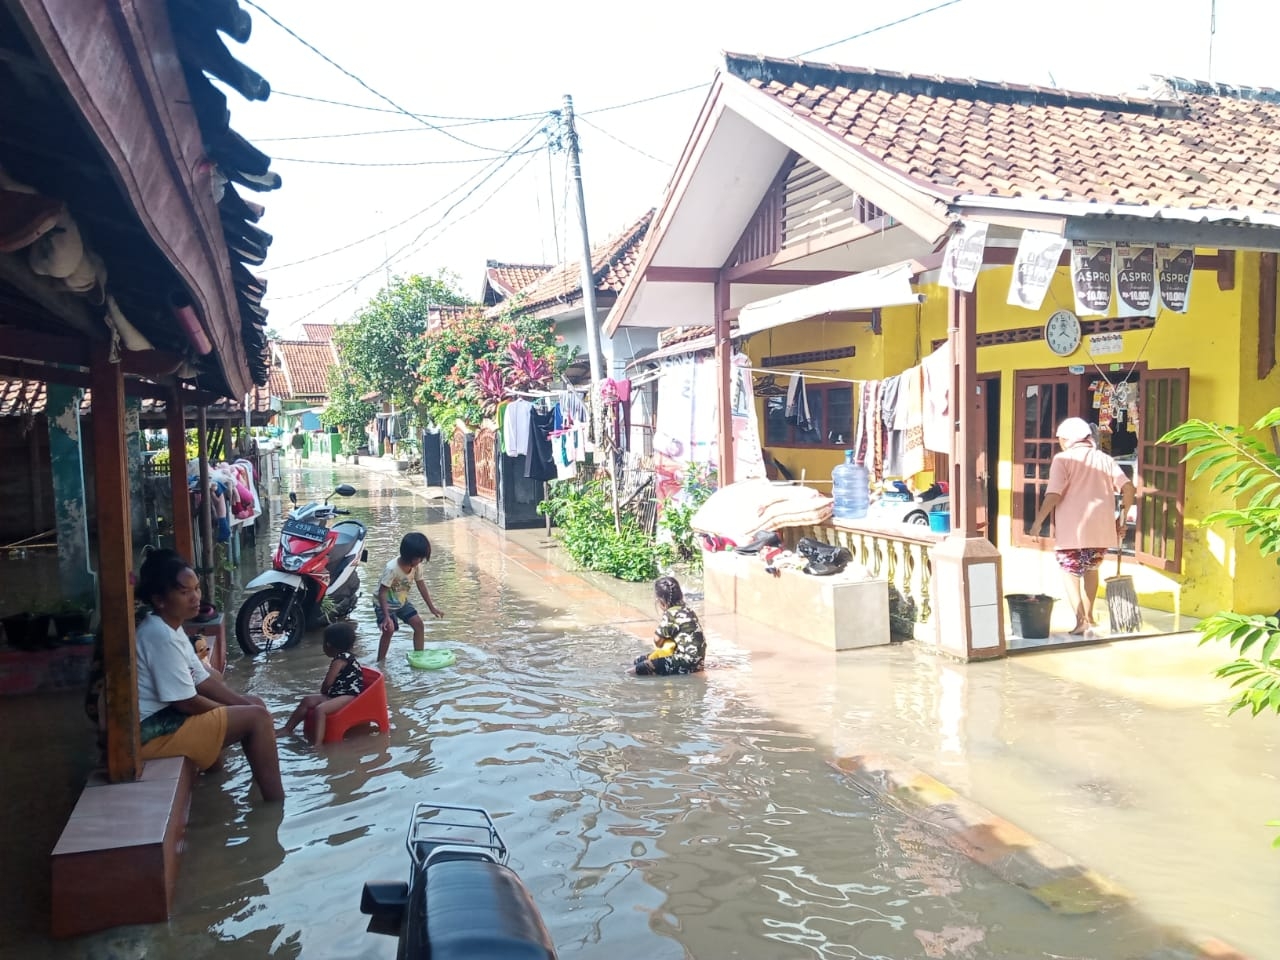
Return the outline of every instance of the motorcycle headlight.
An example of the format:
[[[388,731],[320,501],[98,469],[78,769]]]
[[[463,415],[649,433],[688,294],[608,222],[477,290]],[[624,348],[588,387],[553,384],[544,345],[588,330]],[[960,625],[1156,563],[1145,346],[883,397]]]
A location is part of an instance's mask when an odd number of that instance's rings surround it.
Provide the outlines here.
[[[282,565],[285,571],[290,572],[294,572],[299,571],[304,562],[304,558],[299,556],[291,556],[283,557]]]

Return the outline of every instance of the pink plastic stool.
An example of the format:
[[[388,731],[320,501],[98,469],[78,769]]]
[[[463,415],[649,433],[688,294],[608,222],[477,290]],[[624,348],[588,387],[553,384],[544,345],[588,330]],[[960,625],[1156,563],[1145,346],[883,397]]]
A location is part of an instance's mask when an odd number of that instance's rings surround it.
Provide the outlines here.
[[[389,731],[389,714],[384,677],[381,671],[362,665],[361,669],[364,677],[364,689],[355,699],[327,717],[324,743],[340,742],[349,730],[362,724],[375,724],[383,734]],[[308,739],[314,739],[314,711],[309,711],[304,723],[304,729]]]

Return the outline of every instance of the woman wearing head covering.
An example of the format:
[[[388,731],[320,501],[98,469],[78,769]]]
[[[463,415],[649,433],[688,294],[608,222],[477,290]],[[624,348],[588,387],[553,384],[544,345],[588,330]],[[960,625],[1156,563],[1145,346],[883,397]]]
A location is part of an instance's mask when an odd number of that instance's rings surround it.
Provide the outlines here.
[[[1075,612],[1076,622],[1070,634],[1081,635],[1094,629],[1093,609],[1099,585],[1099,567],[1106,552],[1120,543],[1126,518],[1135,498],[1135,487],[1112,458],[1097,448],[1090,423],[1075,416],[1063,421],[1056,431],[1061,450],[1053,459],[1044,500],[1026,533],[1037,537],[1046,519],[1052,514],[1054,518],[1055,556],[1064,573],[1069,603]],[[1118,517],[1115,508],[1115,493],[1121,494],[1122,506]]]

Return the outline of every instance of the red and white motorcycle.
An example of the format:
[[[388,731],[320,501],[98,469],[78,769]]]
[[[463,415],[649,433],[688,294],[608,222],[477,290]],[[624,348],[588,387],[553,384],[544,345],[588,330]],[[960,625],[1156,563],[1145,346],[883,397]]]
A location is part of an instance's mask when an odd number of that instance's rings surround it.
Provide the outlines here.
[[[356,493],[355,487],[343,483],[321,503],[314,502],[298,507],[296,494],[289,493],[293,506],[283,523],[271,570],[265,571],[246,585],[246,590],[256,590],[242,604],[236,619],[236,639],[245,654],[251,656],[278,648],[287,649],[299,643],[307,629],[313,629],[346,617],[354,609],[360,593],[358,566],[367,560],[365,524],[355,520],[345,520],[329,525],[336,516],[349,513],[329,504],[330,496],[350,497]]]

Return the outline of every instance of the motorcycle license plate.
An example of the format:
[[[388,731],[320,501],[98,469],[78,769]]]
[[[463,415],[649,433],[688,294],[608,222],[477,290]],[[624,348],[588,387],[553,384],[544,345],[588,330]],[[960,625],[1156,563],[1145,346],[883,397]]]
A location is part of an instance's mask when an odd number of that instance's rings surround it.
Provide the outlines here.
[[[328,534],[327,528],[321,525],[294,520],[286,520],[282,528],[282,533],[288,536],[318,542],[324,542]]]

